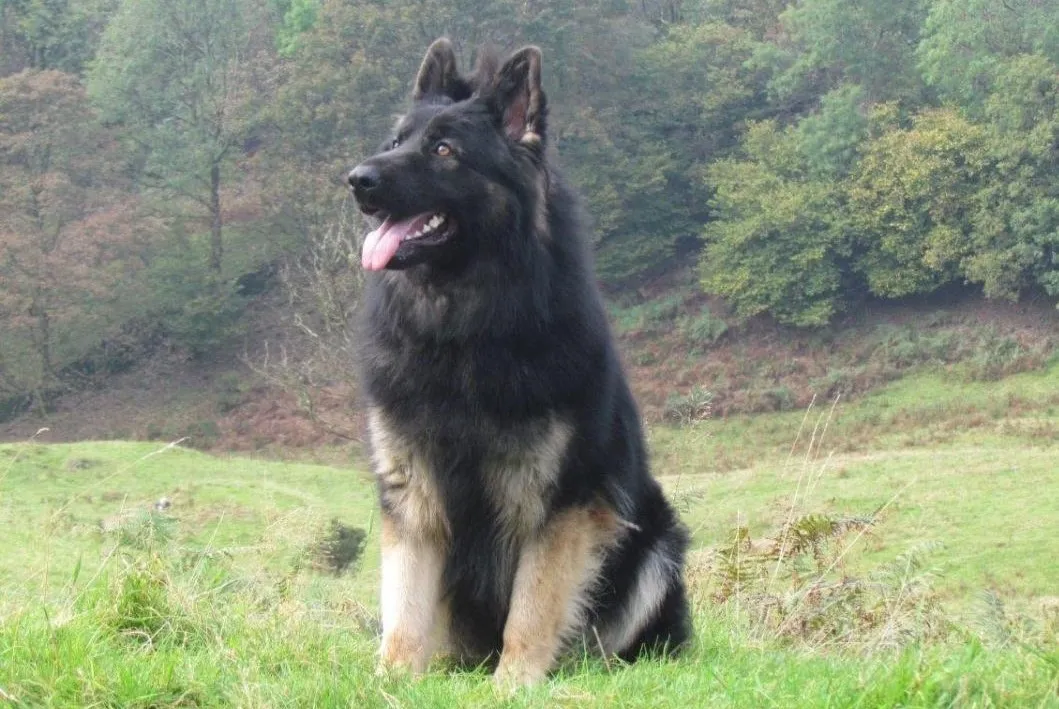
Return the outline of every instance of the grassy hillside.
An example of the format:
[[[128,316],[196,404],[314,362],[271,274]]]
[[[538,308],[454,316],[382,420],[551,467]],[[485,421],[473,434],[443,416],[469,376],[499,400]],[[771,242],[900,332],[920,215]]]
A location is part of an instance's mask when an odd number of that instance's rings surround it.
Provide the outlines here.
[[[371,481],[363,470],[208,455],[162,444],[109,442],[54,445],[32,442],[0,446],[0,705],[27,706],[644,706],[1059,706],[1059,507],[1059,460],[1053,392],[1059,391],[1059,367],[959,389],[930,376],[907,380],[849,405],[816,405],[805,412],[746,417],[650,431],[657,469],[696,537],[689,571],[696,604],[697,644],[678,662],[621,667],[596,660],[574,661],[546,686],[510,697],[497,695],[482,673],[439,670],[418,682],[374,676],[377,557]],[[368,534],[364,555],[339,575],[330,568],[336,539],[333,519]]]
[[[961,388],[1047,367],[1059,340],[1059,311],[1046,301],[992,302],[975,297],[873,305],[825,330],[803,331],[781,326],[762,317],[738,324],[720,303],[702,296],[691,281],[693,274],[681,273],[663,279],[641,299],[610,303],[611,317],[633,391],[647,421],[674,421],[690,406],[707,402],[716,420],[758,413],[789,412],[796,420],[814,398],[853,401],[907,377],[933,376],[933,389]],[[41,427],[49,427],[49,441],[186,439],[187,447],[228,452],[236,450],[285,456],[293,449],[313,452],[360,437],[364,426],[350,406],[349,371],[341,341],[332,343],[326,368],[314,370],[312,351],[290,351],[288,368],[276,364],[275,347],[287,341],[289,313],[275,293],[257,304],[249,316],[245,341],[211,351],[207,358],[189,359],[178,351],[159,351],[123,373],[98,379],[95,386],[70,393],[53,402],[45,413],[28,414],[0,424],[0,443],[24,441]],[[871,445],[879,432],[873,418],[887,413],[868,411],[858,434],[835,442],[843,451]],[[777,446],[789,445],[794,431],[781,425]],[[306,388],[303,367],[313,368],[312,386]],[[743,468],[752,461],[732,458],[729,465]],[[272,365],[267,365],[266,347],[272,347]],[[781,419],[759,418],[770,426]],[[756,455],[759,441],[748,449]]]

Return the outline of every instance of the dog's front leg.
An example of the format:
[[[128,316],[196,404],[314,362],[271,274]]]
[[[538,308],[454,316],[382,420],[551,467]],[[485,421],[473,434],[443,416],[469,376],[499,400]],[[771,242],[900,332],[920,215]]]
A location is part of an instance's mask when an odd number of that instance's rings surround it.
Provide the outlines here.
[[[381,532],[382,550],[381,587],[382,641],[380,663],[380,670],[405,669],[417,674],[425,671],[433,654],[436,637],[435,627],[439,619],[439,608],[444,558],[442,551],[434,541],[403,533],[398,525],[384,515]]]
[[[601,528],[599,514],[584,508],[575,508],[561,513],[546,524],[541,536],[523,550],[515,576],[510,607],[503,634],[503,650],[494,678],[498,684],[510,686],[531,684],[544,678],[552,668],[565,638],[579,627],[588,589],[601,565]]]

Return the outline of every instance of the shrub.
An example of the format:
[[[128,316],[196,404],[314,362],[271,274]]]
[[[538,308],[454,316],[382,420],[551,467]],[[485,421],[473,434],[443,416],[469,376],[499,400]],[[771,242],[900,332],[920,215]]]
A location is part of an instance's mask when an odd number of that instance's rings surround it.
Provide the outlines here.
[[[680,329],[683,335],[695,349],[714,343],[727,332],[728,326],[725,321],[713,315],[708,307],[704,306],[700,312],[696,315],[683,319],[680,325]]]
[[[784,523],[774,534],[754,541],[745,525],[734,529],[727,543],[705,554],[705,562],[692,570],[693,586],[704,592],[699,601],[720,605],[735,603],[738,612],[745,615],[758,632],[787,641],[812,645],[855,644],[869,648],[896,647],[939,635],[947,629],[932,583],[934,575],[925,563],[938,545],[930,542],[911,548],[891,562],[879,565],[859,577],[846,573],[839,567],[853,535],[861,536],[869,531],[875,519],[810,513]]]
[[[317,569],[330,571],[337,576],[355,566],[363,551],[366,539],[366,532],[362,528],[349,526],[333,518],[322,538],[316,543],[312,552],[312,565]]]
[[[660,299],[647,301],[627,307],[612,307],[611,316],[618,332],[622,334],[659,332],[676,319],[683,304],[684,298],[681,294],[674,294]]]
[[[712,410],[713,393],[701,386],[693,388],[687,395],[671,395],[666,401],[663,412],[663,420],[683,426],[706,420],[710,417]]]

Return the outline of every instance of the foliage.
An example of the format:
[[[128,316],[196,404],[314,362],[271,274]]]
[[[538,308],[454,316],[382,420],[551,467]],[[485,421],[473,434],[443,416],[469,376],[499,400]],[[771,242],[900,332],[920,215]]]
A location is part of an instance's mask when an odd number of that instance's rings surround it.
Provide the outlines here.
[[[282,15],[282,22],[277,32],[277,48],[281,56],[290,56],[296,53],[299,48],[302,34],[313,28],[317,23],[321,4],[320,0],[282,0],[276,3],[277,9]]]
[[[983,150],[984,132],[950,109],[921,113],[907,129],[898,127],[872,139],[863,147],[863,155],[849,188],[850,220],[855,235],[856,253],[852,267],[862,275],[871,293],[893,298],[932,291],[959,276],[961,260],[968,254],[971,226],[966,220],[966,204],[989,165]]]
[[[805,179],[796,133],[780,130],[773,121],[752,125],[746,138],[750,160],[721,160],[712,165],[707,176],[714,186],[714,220],[705,227],[706,244],[700,263],[704,290],[726,297],[740,316],[747,317],[767,312],[783,322],[806,326],[826,324],[843,306],[841,261],[848,255],[847,239],[840,211],[841,195],[829,181]]]
[[[695,247],[699,225],[709,217],[705,206],[709,191],[701,179],[701,166],[734,150],[740,130],[764,105],[764,76],[747,65],[753,51],[753,42],[746,31],[718,22],[670,27],[661,39],[630,58],[635,67],[627,80],[628,105],[644,107],[625,116],[606,115],[598,133],[617,154],[611,168],[587,178],[594,189],[614,189],[613,202],[620,213],[601,222],[598,263],[601,278],[616,284],[634,282],[675,262],[681,254]],[[599,155],[606,166],[610,156]]]
[[[112,288],[135,267],[129,261],[127,247],[132,239],[130,206],[131,198],[120,175],[121,164],[112,135],[99,126],[76,78],[60,72],[27,70],[0,80],[0,302],[0,392],[36,391],[53,385],[61,367],[93,345],[93,339],[113,323],[107,307]]]
[[[808,0],[798,3],[790,3],[780,17],[783,29],[782,37],[773,47],[763,48],[762,54],[778,65],[769,86],[779,95],[801,102],[800,96],[819,95],[842,83],[861,86],[872,101],[882,101],[917,96],[920,82],[909,47],[916,45],[929,2],[925,0],[877,0],[873,2],[848,2],[844,0]]]
[[[1055,3],[1032,0],[1011,0],[998,4],[988,0],[932,0],[924,24],[923,37],[918,47],[920,69],[925,80],[947,97],[978,116],[989,97],[997,93],[996,82],[1006,59],[1020,55],[1035,55],[1059,65],[1059,7]]]
[[[695,423],[704,421],[710,418],[712,411],[713,394],[704,387],[699,386],[694,388],[685,395],[671,395],[667,400],[663,413],[663,420],[682,426],[689,426]]]
[[[597,272],[608,290],[619,295],[698,258],[701,289],[727,300],[737,318],[765,316],[800,327],[821,327],[870,298],[899,299],[970,283],[991,298],[1017,299],[1033,292],[1059,299],[1059,16],[1056,3],[1031,0],[881,0],[877,2],[750,0],[522,3],[511,0],[367,0],[0,0],[0,79],[3,83],[0,242],[0,391],[7,402],[39,398],[58,372],[96,356],[117,335],[164,332],[199,355],[241,334],[237,323],[251,295],[239,290],[238,279],[302,259],[337,230],[357,248],[343,175],[385,137],[428,42],[450,35],[468,67],[484,43],[504,49],[533,42],[544,50],[551,144],[584,199],[594,227]],[[41,218],[35,222],[26,195],[44,188]]]
[[[39,70],[56,70],[72,74],[80,74],[91,60],[108,17],[114,10],[119,0],[4,0],[0,6],[0,77],[27,68]]]
[[[326,530],[314,546],[312,554],[314,567],[331,572],[337,575],[354,570],[357,562],[364,550],[367,535],[364,529],[344,524],[337,519],[331,519]]]
[[[211,232],[208,268],[217,273],[222,268],[225,209],[222,190],[232,176],[238,152],[250,135],[257,115],[267,96],[267,58],[259,51],[262,29],[253,4],[239,0],[150,0],[124,3],[110,20],[88,80],[91,95],[108,121],[123,126],[136,147],[145,188],[155,190],[170,220],[193,223]]]
[[[992,297],[1017,298],[1020,292],[1037,285],[1054,297],[1059,295],[1059,263],[1056,259],[1059,233],[1059,128],[1059,64],[1038,55],[1023,55],[1008,61],[996,71],[996,91],[986,102],[988,149],[993,159],[991,179],[983,181],[971,202],[974,227],[972,249],[966,260],[966,273],[969,280],[982,283],[986,294]]]
[[[723,336],[729,330],[726,322],[712,313],[708,306],[703,306],[697,314],[689,316],[683,319],[679,326],[683,335],[692,345],[695,349],[710,345]]]
[[[844,84],[822,96],[819,109],[815,112],[804,117],[797,125],[796,138],[806,171],[811,178],[838,180],[846,177],[856,165],[860,155],[861,144],[868,138],[871,121],[866,108],[870,104],[863,88],[854,84]]]

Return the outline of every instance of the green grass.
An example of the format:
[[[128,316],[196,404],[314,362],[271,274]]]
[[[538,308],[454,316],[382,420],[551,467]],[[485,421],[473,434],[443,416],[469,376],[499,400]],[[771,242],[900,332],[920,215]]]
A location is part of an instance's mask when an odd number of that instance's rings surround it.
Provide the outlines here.
[[[217,456],[157,444],[109,443],[0,445],[0,706],[364,706],[759,707],[1004,706],[1059,707],[1059,617],[1052,608],[1059,590],[1059,449],[1049,433],[1059,369],[989,383],[953,386],[928,376],[896,384],[849,406],[704,423],[650,432],[657,470],[695,535],[690,572],[695,600],[697,640],[689,653],[675,661],[620,666],[597,659],[574,659],[548,684],[512,695],[498,694],[484,673],[439,668],[420,681],[374,675],[377,551],[372,484],[364,470]],[[875,518],[868,531],[837,538],[815,558],[809,553],[757,585],[748,583],[723,599],[718,594],[717,558],[734,529],[745,527],[752,540],[766,539],[787,519],[811,514]],[[851,606],[823,608],[807,630],[760,620],[761,598],[777,599],[796,611],[815,602],[805,589],[875,578],[906,552],[937,542],[923,571],[909,574],[870,605],[858,595]],[[366,552],[354,570],[338,576],[313,568],[311,553],[334,518],[369,532]],[[882,643],[883,631],[921,613],[942,623],[897,642]],[[743,468],[714,464],[719,452],[751,463]],[[150,505],[164,495],[172,508],[155,514]],[[823,642],[819,623],[839,629]]]
[[[841,453],[862,453],[914,448],[987,447],[1011,448],[1052,447],[1059,443],[1059,359],[1045,368],[1015,375],[995,382],[966,382],[951,373],[935,372],[904,378],[850,403],[841,402],[827,429],[826,448]],[[713,422],[693,433],[658,426],[651,435],[657,453],[656,471],[663,475],[711,473],[750,467],[786,455],[804,425],[807,439],[817,421],[826,416],[833,402],[817,400],[807,419],[805,410],[768,415],[735,415]]]

